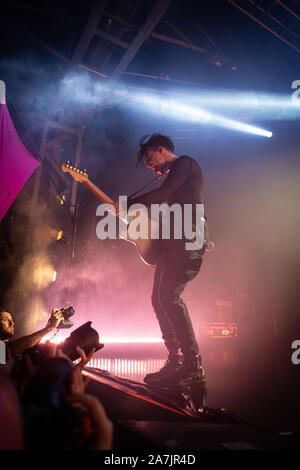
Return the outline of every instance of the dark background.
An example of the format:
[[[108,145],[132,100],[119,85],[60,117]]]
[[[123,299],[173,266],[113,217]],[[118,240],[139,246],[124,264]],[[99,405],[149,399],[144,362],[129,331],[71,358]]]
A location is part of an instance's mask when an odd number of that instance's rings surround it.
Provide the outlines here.
[[[90,179],[114,199],[120,194],[131,194],[153,177],[144,167],[136,169],[136,154],[140,137],[155,132],[165,133],[174,140],[177,155],[190,155],[198,161],[205,175],[206,207],[211,237],[216,249],[206,254],[200,275],[187,288],[184,295],[194,323],[218,320],[217,300],[231,301],[232,315],[247,346],[245,357],[252,360],[246,373],[254,375],[262,390],[267,387],[267,373],[276,350],[276,384],[294,390],[300,368],[291,364],[292,340],[300,339],[299,324],[299,194],[299,119],[281,116],[277,108],[265,115],[250,108],[216,109],[217,113],[273,131],[272,139],[182,119],[179,115],[176,119],[133,106],[128,100],[104,107],[102,98],[95,102],[81,99],[80,86],[98,97],[96,87],[107,80],[121,59],[123,50],[94,35],[80,63],[102,73],[106,79],[79,66],[71,68],[69,63],[87,21],[92,2],[70,1],[12,2],[2,0],[0,38],[1,45],[0,78],[6,82],[8,107],[22,141],[35,157],[39,158],[42,131],[47,120],[56,120],[63,114],[63,122],[70,127],[85,126],[81,163],[88,171]],[[97,200],[83,187],[79,187],[77,231],[75,242],[75,257],[71,259],[72,222],[67,205],[61,207],[48,200],[49,173],[44,168],[40,205],[33,228],[28,223],[28,209],[35,175],[29,180],[1,224],[1,302],[4,308],[12,312],[16,321],[17,333],[28,333],[44,325],[51,307],[72,304],[76,311],[76,325],[91,319],[104,338],[158,338],[160,334],[152,309],[150,298],[153,272],[139,260],[133,247],[122,241],[111,242],[98,240],[95,233]],[[283,8],[270,1],[258,1],[259,9],[249,2],[237,2],[296,47],[292,48],[225,0],[197,2],[174,0],[153,32],[194,43],[206,51],[201,52],[150,37],[144,42],[118,81],[130,89],[156,90],[159,96],[175,93],[180,96],[222,92],[228,97],[235,91],[257,92],[289,98],[292,94],[291,83],[300,78],[299,61],[299,23]],[[99,27],[113,34],[120,32],[120,24],[113,17],[123,17],[132,26],[119,37],[130,43],[154,6],[154,1],[132,2],[109,1]],[[49,246],[59,228],[64,229],[64,241],[57,250],[52,245],[55,261],[49,254]],[[74,143],[68,142],[61,147],[61,161],[74,160]],[[57,262],[57,281],[52,284],[40,274]],[[293,29],[294,36],[278,28],[268,13]],[[61,86],[67,74],[73,74],[78,83]],[[300,14],[299,1],[286,1],[285,5]],[[24,242],[28,232],[32,238],[31,250]],[[181,37],[170,25],[181,31]]]

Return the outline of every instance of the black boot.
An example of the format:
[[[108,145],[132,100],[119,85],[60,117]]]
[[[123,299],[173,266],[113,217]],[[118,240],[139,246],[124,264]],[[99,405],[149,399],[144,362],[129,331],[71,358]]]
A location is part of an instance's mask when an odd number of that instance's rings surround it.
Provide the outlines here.
[[[206,378],[204,370],[201,364],[201,355],[195,355],[193,356],[184,356],[184,362],[182,366],[179,371],[173,375],[172,379],[172,383],[175,383],[182,387],[188,386],[201,385],[206,385]]]
[[[183,361],[183,357],[182,355],[178,355],[174,356],[169,355],[163,367],[159,371],[155,373],[151,373],[147,374],[144,378],[144,382],[148,384],[150,384],[159,383],[161,380],[165,382],[168,382],[168,378],[169,376],[173,376],[182,367]]]
[[[198,387],[198,386],[202,387],[206,385],[206,379],[204,370],[201,364],[201,358],[198,354],[193,356],[184,357],[183,364],[179,367],[169,370],[168,374],[161,374],[154,383],[157,385],[166,388],[173,388]]]

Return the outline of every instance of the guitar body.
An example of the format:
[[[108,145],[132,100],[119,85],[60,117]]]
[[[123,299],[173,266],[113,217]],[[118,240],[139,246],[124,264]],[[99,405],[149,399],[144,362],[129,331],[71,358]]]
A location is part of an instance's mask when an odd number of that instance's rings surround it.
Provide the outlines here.
[[[141,209],[136,216],[132,216],[129,209],[128,224],[124,230],[120,230],[120,237],[129,242],[134,244],[142,260],[149,265],[156,265],[161,255],[162,249],[162,243],[159,238],[160,232],[160,226],[159,222],[149,217],[147,209]],[[135,238],[137,222],[135,221],[136,217],[139,217],[139,222],[144,226],[143,237]]]
[[[156,265],[160,256],[162,250],[161,245],[161,241],[159,240],[144,239],[140,238],[136,240],[132,240],[128,238],[125,239],[135,245],[139,255],[145,264],[152,265]]]

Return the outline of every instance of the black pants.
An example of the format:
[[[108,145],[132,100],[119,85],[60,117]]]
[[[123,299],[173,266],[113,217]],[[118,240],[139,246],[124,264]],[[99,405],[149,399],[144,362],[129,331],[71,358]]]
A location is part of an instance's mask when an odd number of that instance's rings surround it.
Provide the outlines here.
[[[165,250],[156,268],[153,287],[152,298],[152,304],[160,325],[163,339],[170,355],[176,355],[179,347],[184,355],[193,355],[199,353],[198,345],[196,341],[194,332],[188,310],[184,302],[180,296],[189,281],[191,281],[199,272],[202,262],[202,256],[205,250],[189,251],[184,249],[180,250],[172,251]]]

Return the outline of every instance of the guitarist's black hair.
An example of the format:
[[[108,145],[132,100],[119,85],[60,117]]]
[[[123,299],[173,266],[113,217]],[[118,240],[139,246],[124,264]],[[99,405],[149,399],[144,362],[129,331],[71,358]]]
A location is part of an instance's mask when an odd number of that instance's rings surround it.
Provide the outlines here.
[[[161,146],[165,147],[168,151],[174,152],[175,148],[174,144],[170,138],[164,135],[156,133],[155,133],[151,135],[146,135],[142,137],[139,143],[139,150],[137,154],[137,165],[142,161],[144,154],[148,151],[146,150],[152,149],[154,150]]]

